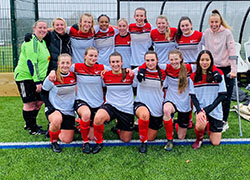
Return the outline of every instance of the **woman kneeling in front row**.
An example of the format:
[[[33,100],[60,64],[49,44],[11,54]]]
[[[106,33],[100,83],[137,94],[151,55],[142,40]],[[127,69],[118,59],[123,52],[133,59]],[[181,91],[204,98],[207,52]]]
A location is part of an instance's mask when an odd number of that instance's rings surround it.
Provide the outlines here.
[[[194,105],[196,109],[196,124],[195,126],[196,142],[192,145],[193,149],[197,149],[201,146],[203,139],[204,132],[206,127],[208,132],[211,143],[216,146],[220,144],[222,131],[223,127],[223,120],[222,101],[225,97],[226,93],[226,88],[223,74],[221,70],[217,69],[214,65],[214,61],[211,52],[207,50],[204,50],[199,53],[197,60],[197,68],[196,72],[191,75],[192,84],[190,90],[190,94]]]
[[[56,81],[51,82],[48,76],[45,80],[42,87],[41,96],[45,104],[45,113],[47,118],[50,123],[49,127],[49,131],[51,143],[51,147],[53,151],[58,153],[63,151],[57,142],[58,136],[62,142],[67,143],[72,142],[74,134],[74,130],[75,116],[73,105],[74,105],[76,84],[76,79],[75,74],[69,71],[72,64],[71,56],[67,54],[61,54],[58,58],[58,68],[56,74]]]

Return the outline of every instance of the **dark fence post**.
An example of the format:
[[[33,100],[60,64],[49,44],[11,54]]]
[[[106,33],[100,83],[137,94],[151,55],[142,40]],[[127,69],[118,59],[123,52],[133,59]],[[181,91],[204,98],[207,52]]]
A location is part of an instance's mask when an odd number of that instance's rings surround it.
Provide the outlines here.
[[[11,34],[12,40],[11,38],[12,43],[12,47],[13,61],[13,68],[14,70],[17,65],[18,58],[17,55],[18,57],[17,48],[18,48],[17,45],[17,39],[16,22],[16,16],[15,11],[16,13],[15,6],[15,0],[10,0],[11,16]]]
[[[38,5],[38,0],[36,0],[34,1],[35,11],[35,21],[39,20],[39,16]]]
[[[165,6],[167,0],[163,0],[165,1],[163,2],[161,8],[160,15],[162,15],[164,10]]]
[[[246,21],[250,11],[250,5],[249,8],[248,8],[243,20],[241,27],[239,38],[239,42],[241,45],[243,33]]]
[[[200,26],[199,31],[202,32],[203,24],[205,15],[208,8],[212,2],[213,1],[209,1],[205,7],[201,18]]]
[[[120,0],[117,0],[117,22],[120,18]]]

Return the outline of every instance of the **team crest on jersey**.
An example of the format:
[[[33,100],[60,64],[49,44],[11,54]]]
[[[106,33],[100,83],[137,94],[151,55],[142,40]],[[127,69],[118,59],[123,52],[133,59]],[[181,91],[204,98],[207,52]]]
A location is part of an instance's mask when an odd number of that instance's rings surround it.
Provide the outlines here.
[[[101,71],[99,70],[95,70],[94,73],[96,74],[100,74]]]

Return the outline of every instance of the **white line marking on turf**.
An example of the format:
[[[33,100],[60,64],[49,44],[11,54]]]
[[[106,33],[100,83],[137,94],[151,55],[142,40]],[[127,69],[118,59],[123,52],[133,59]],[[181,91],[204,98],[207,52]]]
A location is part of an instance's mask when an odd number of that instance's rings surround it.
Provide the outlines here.
[[[30,148],[45,148],[50,147],[50,142],[46,142],[42,141],[44,142],[5,142],[0,143],[0,149],[11,149]],[[124,143],[120,140],[104,140],[103,142],[104,146],[132,146],[141,144],[140,140],[132,140],[128,143]],[[240,144],[250,144],[250,138],[240,138],[238,139],[223,139],[221,140],[221,144],[233,144],[231,145]],[[174,144],[177,145],[190,145],[195,142],[195,139],[186,139],[184,140],[174,140]],[[73,141],[73,142],[69,144],[64,144],[66,143],[58,142],[64,147],[78,147],[82,146],[83,141]],[[166,139],[161,139],[150,142],[147,143],[150,145],[163,145],[166,143]],[[208,139],[204,139],[203,144],[210,144],[210,140]],[[95,143],[91,141],[90,144],[95,144]]]

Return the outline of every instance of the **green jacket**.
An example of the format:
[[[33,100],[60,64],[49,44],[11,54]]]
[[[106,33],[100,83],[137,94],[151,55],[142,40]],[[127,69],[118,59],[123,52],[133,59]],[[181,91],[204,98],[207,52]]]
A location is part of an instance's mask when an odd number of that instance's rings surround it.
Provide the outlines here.
[[[37,84],[41,83],[44,79],[45,79],[50,59],[50,55],[45,42],[44,40],[40,41],[39,41],[35,35],[32,35],[32,39],[28,42],[24,42],[21,47],[21,51],[17,67],[15,68],[14,75],[16,81],[31,80],[32,80]]]

